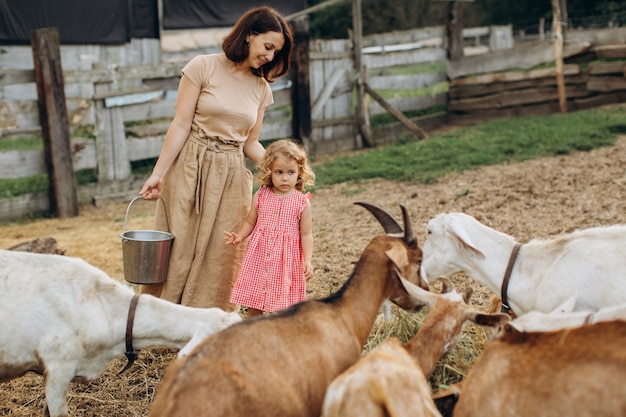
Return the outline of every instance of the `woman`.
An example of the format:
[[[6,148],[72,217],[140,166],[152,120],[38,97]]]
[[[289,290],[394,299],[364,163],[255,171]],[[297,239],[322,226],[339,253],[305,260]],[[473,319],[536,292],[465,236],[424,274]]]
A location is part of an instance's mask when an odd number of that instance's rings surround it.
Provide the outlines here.
[[[224,53],[196,56],[182,70],[174,118],[167,132],[162,150],[151,175],[139,192],[147,201],[162,197],[164,204],[157,204],[155,227],[165,231],[168,227],[175,238],[172,245],[167,280],[162,284],[143,285],[141,291],[173,302],[196,307],[218,307],[228,311],[237,309],[228,301],[242,260],[244,247],[223,245],[222,230],[237,230],[249,211],[252,195],[252,173],[246,168],[244,155],[256,163],[262,159],[265,150],[258,140],[266,107],[274,102],[269,83],[288,72],[293,38],[290,27],[281,15],[272,7],[256,7],[241,16],[222,44]]]

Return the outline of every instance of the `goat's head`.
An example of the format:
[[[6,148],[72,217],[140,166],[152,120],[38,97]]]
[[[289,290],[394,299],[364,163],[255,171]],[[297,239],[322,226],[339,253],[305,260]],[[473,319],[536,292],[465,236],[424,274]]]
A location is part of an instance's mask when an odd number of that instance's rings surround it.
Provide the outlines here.
[[[448,276],[464,270],[463,266],[471,259],[484,259],[484,254],[475,247],[467,231],[468,227],[478,223],[473,217],[463,213],[442,213],[430,220],[427,226],[427,235],[423,247],[423,260],[420,273],[422,278],[430,283],[433,278],[440,276]]]
[[[442,282],[442,290],[441,295],[430,291],[426,291],[401,277],[401,282],[411,296],[430,308],[429,315],[427,321],[437,326],[446,323],[440,331],[449,332],[448,341],[445,347],[445,353],[457,343],[461,336],[461,332],[466,322],[470,321],[482,326],[498,329],[510,322],[511,317],[507,314],[497,312],[493,313],[484,313],[470,306],[469,301],[473,292],[472,288],[468,287],[461,293],[457,292],[449,279],[445,277],[440,277],[434,280]]]
[[[400,281],[401,277],[427,290],[429,285],[420,276],[419,272],[422,259],[422,252],[414,235],[406,208],[401,204],[401,208],[403,217],[404,229],[399,225],[393,217],[383,210],[370,204],[362,202],[355,202],[372,213],[382,226],[387,236],[377,238],[387,258],[393,266],[389,272],[391,278],[389,281],[391,286],[388,299],[404,309],[415,309],[423,304],[416,304],[415,300],[409,295]]]

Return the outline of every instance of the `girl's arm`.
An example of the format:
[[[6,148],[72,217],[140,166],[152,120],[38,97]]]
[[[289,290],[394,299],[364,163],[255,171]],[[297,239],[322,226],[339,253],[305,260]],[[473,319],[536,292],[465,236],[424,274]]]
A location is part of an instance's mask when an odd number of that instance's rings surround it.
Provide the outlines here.
[[[182,148],[190,132],[200,90],[184,75],[180,79],[176,104],[176,112],[173,120],[168,129],[161,152],[150,176],[144,184],[139,194],[143,196],[146,200],[151,200],[159,198],[163,182],[163,179]]]
[[[308,200],[307,203],[301,214],[300,223],[301,244],[303,253],[303,269],[305,280],[309,280],[313,275],[312,259],[313,249],[312,213],[311,205]]]
[[[259,137],[263,122],[265,107],[260,107],[257,116],[257,120],[255,124],[251,130],[247,139],[244,145],[244,152],[247,157],[254,162],[258,164],[262,159],[265,153],[265,149],[259,141]]]
[[[232,232],[224,231],[224,239],[227,243],[225,244],[236,245],[240,243],[250,235],[253,230],[257,220],[258,215],[255,204],[253,203],[249,212],[244,222],[237,233]]]

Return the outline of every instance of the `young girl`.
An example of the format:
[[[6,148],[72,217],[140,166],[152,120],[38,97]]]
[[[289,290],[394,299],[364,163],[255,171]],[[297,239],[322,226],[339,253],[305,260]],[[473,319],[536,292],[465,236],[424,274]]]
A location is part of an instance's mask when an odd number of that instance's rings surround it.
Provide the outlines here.
[[[259,166],[259,178],[261,186],[255,196],[253,205],[244,223],[237,233],[225,231],[224,238],[227,244],[237,245],[249,236],[241,268],[229,302],[246,306],[250,317],[283,309],[306,299],[305,282],[313,276],[312,262],[313,242],[312,231],[311,194],[302,192],[305,187],[314,185],[314,174],[309,166],[305,152],[299,145],[289,140],[278,140],[267,147],[265,155]]]

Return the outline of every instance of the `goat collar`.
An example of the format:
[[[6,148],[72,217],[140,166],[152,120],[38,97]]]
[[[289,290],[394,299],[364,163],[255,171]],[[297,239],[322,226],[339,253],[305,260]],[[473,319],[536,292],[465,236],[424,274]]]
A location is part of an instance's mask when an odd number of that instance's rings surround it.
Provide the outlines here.
[[[140,294],[135,294],[132,298],[130,303],[127,320],[125,341],[126,345],[126,350],[125,354],[127,358],[127,363],[123,369],[117,374],[120,375],[132,366],[132,365],[137,358],[139,352],[138,350],[134,350],[132,342],[133,336],[133,327],[136,309]]]
[[[501,290],[501,301],[502,303],[501,312],[506,313],[510,315],[514,314],[508,304],[507,291],[509,283],[512,270],[517,258],[520,249],[523,244],[516,243],[511,252],[507,266],[504,275]]]

